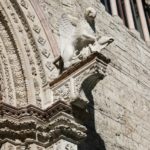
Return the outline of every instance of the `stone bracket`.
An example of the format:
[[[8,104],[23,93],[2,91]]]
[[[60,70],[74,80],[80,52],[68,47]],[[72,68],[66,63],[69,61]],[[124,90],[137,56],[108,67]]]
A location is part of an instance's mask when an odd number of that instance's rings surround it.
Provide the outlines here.
[[[85,99],[82,95],[81,97],[82,86],[84,82],[84,81],[89,80],[89,82],[97,82],[104,78],[106,74],[106,70],[108,63],[109,65],[110,60],[100,53],[96,52],[97,53],[92,53],[92,54],[82,61],[72,66],[66,70],[57,78],[53,81],[49,83],[51,90],[51,97],[54,99],[51,101],[55,102],[60,100],[64,101],[69,104],[76,99],[80,99],[84,100],[81,102],[86,102],[86,97]]]

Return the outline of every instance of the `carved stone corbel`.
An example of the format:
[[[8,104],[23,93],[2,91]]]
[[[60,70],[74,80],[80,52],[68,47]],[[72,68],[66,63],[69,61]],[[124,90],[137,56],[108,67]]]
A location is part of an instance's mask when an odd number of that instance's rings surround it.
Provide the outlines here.
[[[110,61],[111,60],[105,57],[105,56],[101,54],[96,52],[89,56],[85,59],[82,61],[74,65],[61,74],[60,76],[50,83],[50,85],[53,95],[52,94],[53,100],[54,102],[60,100],[64,101],[69,104],[76,101],[77,102],[80,104],[74,103],[82,108],[84,108],[87,102],[86,98],[83,93],[84,89],[86,85],[86,82],[91,84],[91,86],[93,86],[97,84],[97,82],[98,82],[104,78],[106,74],[106,70],[107,66]],[[95,88],[93,87],[87,87],[90,88]]]

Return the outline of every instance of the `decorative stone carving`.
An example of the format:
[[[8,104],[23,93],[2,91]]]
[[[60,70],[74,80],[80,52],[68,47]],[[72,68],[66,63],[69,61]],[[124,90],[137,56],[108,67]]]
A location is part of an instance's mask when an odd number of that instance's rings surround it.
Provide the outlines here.
[[[36,103],[39,108],[41,108],[42,105],[41,104],[40,91],[39,83],[38,82],[36,78],[33,79],[34,83],[34,87],[36,92],[35,94],[36,98]]]
[[[39,34],[41,30],[39,26],[38,25],[34,25],[33,28],[34,31]]]
[[[77,150],[77,144],[72,143],[66,140],[60,139],[62,140],[60,140],[54,144],[53,143],[53,147],[50,149],[47,150],[54,150],[52,149],[59,150]]]
[[[2,72],[3,68],[2,70],[2,66],[0,66],[0,70],[1,76],[2,77],[1,80],[1,87],[2,97],[3,101],[4,101],[9,104],[14,105],[14,100],[13,91],[13,87],[10,76],[11,76],[10,73],[9,66],[7,60],[7,59],[3,53],[0,53],[1,59],[1,60],[3,63],[3,67],[5,71],[5,73],[3,73]],[[5,78],[6,82],[4,83],[3,79],[4,80]],[[3,78],[3,74],[6,76],[4,77]],[[8,95],[8,96],[6,95],[7,93]]]
[[[54,66],[52,62],[48,61],[47,60],[46,66],[51,72],[54,68]]]
[[[88,47],[90,48],[90,53],[98,51],[96,52],[98,52],[112,42],[113,42],[113,38],[111,37],[101,37],[96,35],[95,22],[96,12],[94,8],[88,7],[90,8],[87,8],[84,14],[84,19],[80,19],[70,16],[68,16],[65,14],[62,15],[60,21],[60,25],[59,29],[60,35],[60,45],[61,57],[63,61],[64,65],[63,67],[66,68],[70,67],[73,64],[79,61],[79,59],[82,59],[82,57],[86,57],[89,55],[86,51],[82,52],[83,48]]]
[[[25,3],[27,3],[29,9],[29,6],[31,6],[30,9],[30,11],[24,11],[22,12],[24,13],[19,13],[23,11],[21,10],[20,9],[21,7],[19,9],[18,5],[18,3],[16,1],[10,0],[15,9],[17,14],[20,19],[21,22],[28,37],[28,40],[30,44],[30,50],[32,51],[32,55],[30,56],[34,56],[36,61],[35,65],[39,66],[36,68],[38,69],[37,73],[39,73],[39,75],[42,81],[42,84],[45,84],[46,83],[46,79],[45,70],[43,62],[41,57],[42,55],[40,53],[41,46],[40,42],[38,45],[36,42],[37,39],[34,37],[37,37],[37,33],[40,30],[38,29],[37,28],[36,26],[36,30],[37,32],[34,32],[30,31],[33,29],[34,25],[37,25],[34,23],[40,22],[34,11],[34,10],[29,2],[25,1]],[[41,34],[42,28],[40,23],[39,23],[38,25],[41,30],[40,31]],[[29,21],[30,19],[31,21],[31,22]],[[20,3],[20,7],[21,5]]]
[[[26,90],[26,86],[23,73],[22,66],[20,63],[21,58],[20,57],[17,46],[16,46],[15,42],[14,38],[15,39],[13,35],[10,35],[11,31],[8,24],[6,23],[4,28],[4,26],[3,22],[0,22],[0,31],[4,33],[2,34],[1,35],[2,40],[3,39],[6,52],[7,52],[9,60],[9,64],[10,63],[7,67],[9,66],[9,72],[11,67],[11,79],[9,75],[9,79],[11,82],[8,83],[9,86],[9,88],[13,81],[13,88],[11,88],[9,93],[12,94],[12,90],[14,93],[15,91],[15,97],[14,95],[12,96],[11,94],[10,100],[13,101],[12,104],[16,101],[17,104],[21,106],[26,105],[27,99]],[[0,16],[3,21],[4,17],[1,13]],[[12,78],[18,80],[14,80],[12,81]],[[16,90],[14,91],[14,86]],[[15,15],[15,14],[16,13],[12,14]]]
[[[0,147],[1,149],[2,150],[16,150],[14,145],[9,143],[10,142],[7,142],[3,144],[4,145]]]
[[[5,1],[5,2],[8,9],[12,8],[11,7],[9,2],[8,1],[8,0]]]
[[[55,143],[50,147],[47,149],[45,150],[77,150],[77,144],[72,143],[64,139],[61,139]]]
[[[11,145],[9,145],[8,148],[8,150],[14,150],[14,147]]]
[[[45,39],[42,39],[44,38],[40,36],[38,39],[38,42],[42,45],[44,45],[46,43]]]
[[[35,19],[35,16],[29,11],[27,15],[28,19],[29,18],[33,23]]]
[[[15,23],[18,23],[18,20],[16,16],[15,17],[15,13],[12,12],[11,15]]]
[[[50,54],[50,53],[47,49],[43,49],[45,50],[42,50],[42,54],[47,58],[49,58]]]
[[[7,96],[5,93],[9,94],[7,100],[11,101],[7,104],[0,102],[0,115],[2,119],[0,119],[0,146],[6,142],[11,142],[12,146],[7,147],[5,148],[9,150],[22,149],[31,149],[27,146],[34,142],[37,149],[41,146],[43,150],[44,150],[48,147],[54,142],[58,140],[62,137],[70,139],[73,141],[77,142],[83,139],[86,135],[84,126],[77,123],[71,115],[66,115],[71,113],[71,108],[66,104],[62,102],[59,102],[59,106],[54,104],[53,106],[45,110],[43,110],[32,105],[27,106],[33,100],[35,105],[41,107],[41,98],[45,96],[42,92],[42,84],[46,83],[44,79],[45,73],[44,71],[49,72],[53,69],[53,65],[50,61],[53,59],[53,55],[51,54],[51,59],[48,49],[50,52],[50,47],[46,37],[42,28],[30,4],[30,1],[20,0],[8,0],[11,9],[6,16],[2,16],[1,14],[5,12],[6,7],[2,7],[4,10],[1,9],[1,4],[0,7],[0,30],[2,33],[1,37],[4,42],[4,50],[0,46],[0,55],[1,59],[0,65],[2,73],[2,79],[7,81],[1,81],[1,71],[0,74],[0,95],[3,91],[3,100]],[[28,87],[32,85],[34,89],[28,93]],[[46,62],[48,62],[48,69],[50,70],[45,69]],[[39,25],[33,27],[36,22]],[[65,113],[58,114],[60,111]],[[38,37],[41,37],[39,41],[38,42]],[[2,1],[2,3],[6,3]],[[40,56],[43,58],[42,60]],[[23,66],[27,66],[26,68]],[[32,95],[34,99],[32,99]],[[1,94],[0,97],[1,100]]]
[[[55,90],[54,95],[54,101],[62,100],[68,102],[70,101],[70,84],[71,83],[67,82]]]
[[[69,138],[72,140],[77,142],[85,138],[86,136],[85,131],[86,131],[85,127],[75,122],[74,118],[70,115],[68,115],[72,112],[70,112],[71,108],[67,105],[64,103],[59,101],[54,105],[52,107],[45,110],[41,110],[33,106],[27,107],[29,108],[16,109],[13,107],[8,106],[4,104],[2,108],[4,109],[0,110],[0,116],[3,113],[5,117],[8,116],[13,119],[5,120],[1,120],[0,123],[1,128],[0,129],[0,143],[1,145],[4,141],[3,139],[7,139],[5,142],[8,140],[12,140],[13,144],[22,145],[30,143],[39,143],[39,144],[44,146],[45,147],[50,146],[53,142],[53,141],[57,142],[60,138],[61,137],[65,137],[62,139]],[[52,142],[48,146],[47,143],[49,140]],[[38,124],[34,121],[39,121],[40,120]],[[19,124],[18,120],[22,121]],[[26,118],[24,123],[24,118]],[[19,139],[20,141],[16,140]]]
[[[65,146],[65,149],[68,150],[75,150],[75,149],[72,145],[68,144]]]
[[[22,27],[19,25],[18,26],[18,31],[22,33],[23,31]]]
[[[26,9],[28,9],[28,6],[27,1],[23,0],[20,1],[22,2],[20,2],[22,6]]]

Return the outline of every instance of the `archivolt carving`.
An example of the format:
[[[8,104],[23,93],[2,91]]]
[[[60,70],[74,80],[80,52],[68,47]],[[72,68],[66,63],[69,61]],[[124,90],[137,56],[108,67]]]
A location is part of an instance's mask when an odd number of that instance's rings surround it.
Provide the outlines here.
[[[18,2],[17,4],[16,0],[10,0],[10,1],[15,9],[16,12],[21,20],[21,21],[24,26],[24,28],[27,34],[28,38],[30,42],[31,48],[34,56],[36,60],[36,63],[38,67],[38,71],[41,78],[43,85],[46,81],[43,66],[42,61],[40,56],[38,46],[37,48],[36,42],[32,34],[32,32],[29,24],[24,15],[24,14],[20,8]],[[31,19],[29,20],[33,20],[34,17],[32,17],[32,19],[31,18],[31,13],[30,15],[26,16],[30,18]],[[25,0],[24,2],[26,3]],[[26,5],[28,5],[27,3]]]
[[[3,98],[4,100],[6,96],[5,87],[4,78],[2,70],[3,68],[2,67],[2,63],[0,63],[0,100],[1,102]]]
[[[1,86],[1,100],[2,100],[12,105],[14,105],[14,101],[15,97],[14,98],[15,89],[13,92],[13,84],[11,79],[10,70],[7,59],[6,58],[4,55],[5,54],[0,53],[1,58],[0,67],[0,75],[1,75],[0,79],[1,83],[0,82]]]
[[[14,39],[9,27],[8,28],[8,24],[4,18],[4,17],[1,12],[0,15],[1,20],[0,25],[0,36],[2,39],[3,44],[9,60],[9,64],[11,68],[13,78],[18,80],[14,80],[14,84],[16,91],[16,96],[19,106],[19,102],[20,104],[23,100],[25,104],[26,100],[26,89],[25,85],[23,72],[19,56],[16,45],[15,46],[15,41],[12,39]],[[13,92],[9,90],[14,90],[10,87],[12,86],[7,86],[9,87],[8,90],[10,99],[12,99],[11,93]],[[6,70],[6,65],[5,56],[3,55],[2,57],[5,62],[5,68]],[[10,77],[7,77],[8,81],[6,82],[10,83]]]
[[[6,56],[8,55],[8,65],[4,65],[4,59],[2,62],[3,69],[6,75],[1,76],[8,82],[3,87],[3,89],[7,88],[9,90],[5,90],[5,93],[8,93],[10,99],[17,99],[17,106],[23,106],[29,104],[36,104],[37,95],[43,95],[42,87],[46,84],[47,80],[51,75],[53,70],[55,69],[52,63],[54,59],[53,53],[49,50],[51,50],[51,46],[50,46],[46,36],[38,18],[32,6],[29,1],[23,0],[8,0],[4,1],[0,1],[0,12],[1,16],[0,22],[1,22],[0,26],[0,30],[2,34],[1,37],[5,46]],[[35,87],[34,81],[36,80],[39,88]],[[11,90],[16,92],[14,96],[11,91]],[[11,75],[8,70],[13,71]],[[39,99],[43,100],[42,97],[38,97]],[[6,66],[11,68],[7,69]],[[7,96],[3,96],[3,99]],[[9,85],[9,87],[6,86]],[[4,94],[2,95],[8,95]],[[38,105],[41,106],[41,104]]]
[[[28,77],[27,73],[26,75],[27,69],[25,66],[27,65],[27,64],[24,58],[23,53],[22,47],[20,46],[21,44],[20,40],[24,41],[19,37],[17,40],[17,31],[14,29],[17,29],[18,26],[21,33],[23,31],[21,26],[16,22],[14,20],[15,17],[19,22],[19,20],[14,12],[14,11],[11,6],[10,3],[8,3],[8,1],[5,1],[6,3],[7,2],[7,6],[6,4],[8,10],[5,10],[7,8],[4,6],[4,1],[2,1],[1,0],[0,6],[1,6],[5,9],[1,10],[1,20],[3,23],[3,28],[0,29],[4,32],[8,33],[8,37],[4,40],[3,35],[5,34],[2,34],[3,43],[7,43],[5,47],[7,48],[5,51],[6,51],[6,55],[4,56],[8,56],[9,61],[7,67],[10,67],[13,72],[14,75],[10,75],[10,76],[6,78],[12,81],[10,82],[8,82],[8,87],[5,88],[10,89],[13,91],[15,91],[16,86],[17,87],[16,91],[18,92],[17,94],[16,92],[17,100],[16,104],[22,106],[27,104],[27,98],[28,100],[27,93],[27,89],[29,92],[27,85],[28,85],[25,81],[25,76]],[[10,83],[12,82],[13,83],[14,81],[15,79],[15,89],[14,87],[12,88]],[[20,97],[21,91],[24,93],[24,97],[22,94],[23,97]],[[11,96],[10,100],[16,101],[14,97],[13,99],[12,96]],[[8,41],[8,40],[10,41],[9,43],[11,43],[11,47],[10,45],[8,49]],[[12,92],[8,91],[8,95],[12,94],[10,93]],[[16,58],[13,57],[16,55]],[[4,70],[6,71],[6,67]],[[10,51],[6,50],[9,49]],[[8,102],[7,101],[3,100],[6,102]],[[12,13],[13,15],[13,16],[11,15]],[[14,22],[14,23],[12,22],[13,20]],[[15,42],[18,41],[17,43]],[[4,52],[3,50],[3,52],[2,55]],[[5,12],[7,11],[7,13]],[[19,42],[19,46],[18,44]],[[19,92],[20,94],[18,94]],[[6,99],[8,100],[8,98]]]

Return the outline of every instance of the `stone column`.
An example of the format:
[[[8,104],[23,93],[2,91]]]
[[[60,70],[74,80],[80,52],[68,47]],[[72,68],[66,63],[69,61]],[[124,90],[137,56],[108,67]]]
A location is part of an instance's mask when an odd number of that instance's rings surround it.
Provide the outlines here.
[[[124,3],[125,3],[125,7],[127,18],[128,25],[129,29],[134,31],[135,29],[135,27],[132,13],[130,4],[129,0],[125,0]]]
[[[77,145],[75,144],[62,139],[57,142],[53,144],[53,145],[46,149],[47,150],[77,150]]]
[[[110,0],[111,9],[113,17],[114,16],[118,16],[117,5],[116,4],[116,0]]]
[[[141,0],[136,0],[139,14],[141,22],[143,32],[145,41],[148,42],[150,42],[150,38],[148,28],[146,21],[145,15],[144,12],[143,5]]]

